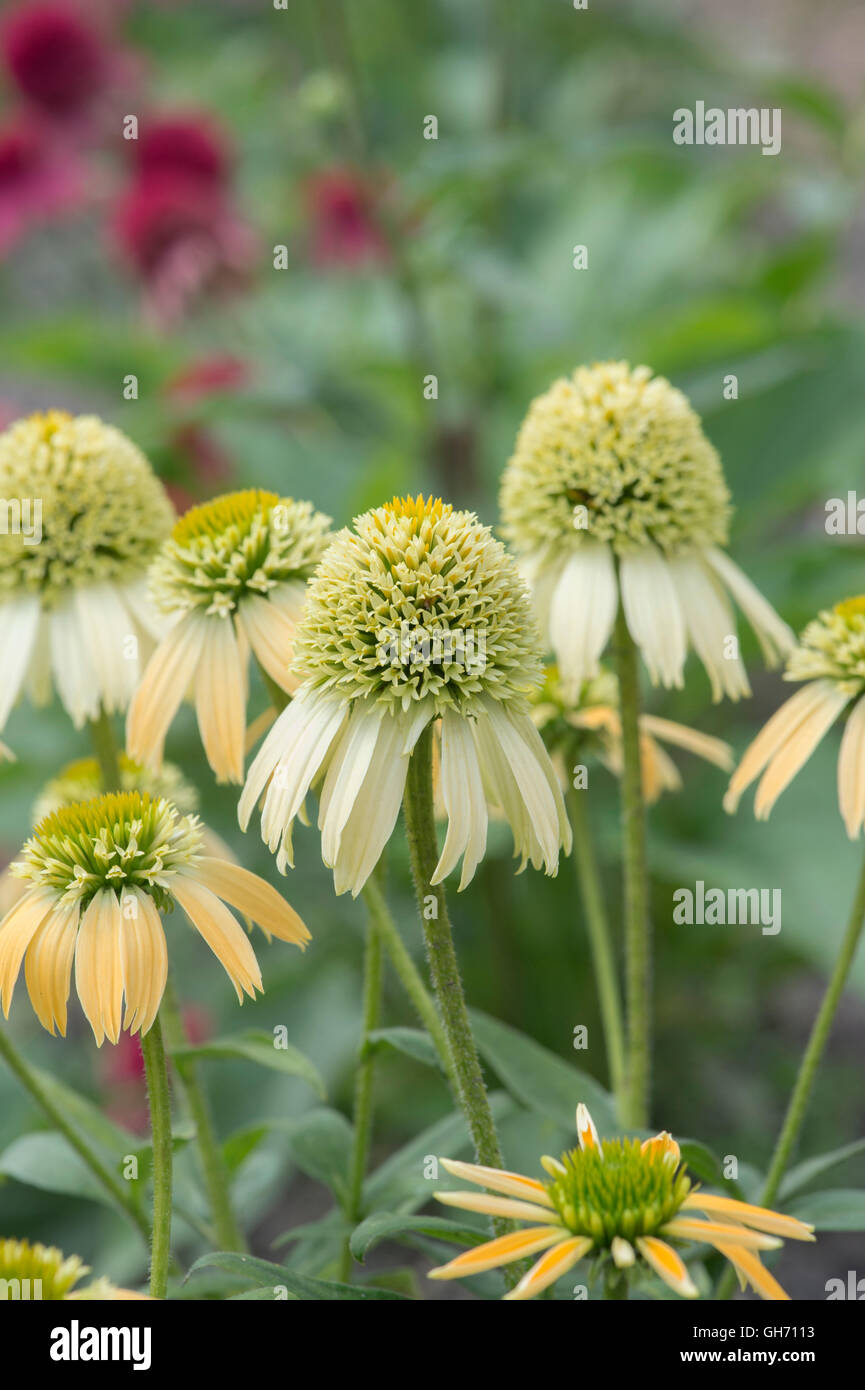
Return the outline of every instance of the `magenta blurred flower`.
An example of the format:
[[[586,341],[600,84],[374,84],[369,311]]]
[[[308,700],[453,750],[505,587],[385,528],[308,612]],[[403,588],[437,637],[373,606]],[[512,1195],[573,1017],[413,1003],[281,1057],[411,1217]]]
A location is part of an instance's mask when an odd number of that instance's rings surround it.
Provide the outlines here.
[[[379,192],[369,180],[348,169],[337,169],[316,174],[307,181],[305,189],[311,236],[310,252],[313,260],[319,265],[352,266],[386,259],[387,243],[375,215]]]
[[[18,5],[6,18],[0,32],[0,51],[8,74],[22,95],[41,113],[52,118],[74,118],[87,113],[110,82],[111,62],[109,49],[99,28],[90,23],[82,10],[73,4],[44,2]]]
[[[103,1082],[108,1094],[107,1111],[112,1119],[133,1132],[145,1132],[150,1128],[146,1094],[145,1071],[139,1035],[122,1032],[115,1047],[99,1052],[99,1064]],[[197,1004],[185,1004],[182,1009],[182,1021],[187,1040],[193,1045],[205,1042],[213,1035],[213,1024],[209,1013]]]
[[[213,188],[224,188],[230,171],[231,155],[226,139],[209,117],[194,115],[178,115],[142,121],[137,141],[129,143],[139,178],[167,174],[186,179],[195,179]]]
[[[255,260],[255,239],[248,225],[241,220],[219,191],[199,180],[162,172],[137,180],[123,196],[116,209],[114,231],[122,255],[145,283],[146,305],[153,319],[164,327],[180,318],[201,295],[241,287],[247,280]]]
[[[85,186],[83,167],[71,151],[58,149],[43,131],[20,123],[0,130],[0,256],[4,255],[37,224],[66,212],[83,201]]]
[[[251,373],[249,364],[242,359],[228,354],[217,354],[193,361],[164,383],[163,391],[176,405],[192,406],[212,396],[225,394],[242,389],[249,383]]]

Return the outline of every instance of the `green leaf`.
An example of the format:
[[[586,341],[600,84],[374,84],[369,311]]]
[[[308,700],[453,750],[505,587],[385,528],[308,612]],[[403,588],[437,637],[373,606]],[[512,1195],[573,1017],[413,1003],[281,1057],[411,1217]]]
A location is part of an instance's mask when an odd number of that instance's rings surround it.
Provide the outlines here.
[[[143,1146],[142,1139],[117,1125],[106,1117],[92,1101],[61,1082],[51,1073],[36,1069],[36,1076],[49,1097],[78,1131],[106,1152],[117,1158],[139,1151]]]
[[[613,1099],[593,1078],[511,1027],[483,1013],[471,1011],[471,1020],[478,1048],[508,1091],[525,1106],[546,1116],[569,1131],[574,1131],[576,1104],[581,1101],[588,1105],[599,1131],[608,1134],[618,1132]]]
[[[115,1207],[110,1195],[62,1135],[51,1132],[40,1132],[20,1137],[8,1146],[0,1157],[0,1173],[15,1180],[42,1190],[97,1201]]]
[[[293,1046],[277,1047],[271,1034],[261,1031],[251,1030],[247,1032],[198,1044],[188,1044],[172,1049],[172,1056],[177,1059],[189,1058],[198,1059],[240,1059],[250,1061],[284,1074],[299,1077],[307,1082],[322,1100],[326,1097],[326,1088],[319,1072],[309,1058]]]
[[[200,1257],[190,1269],[187,1279],[199,1270],[215,1267],[229,1273],[249,1277],[257,1286],[245,1296],[257,1300],[266,1300],[269,1292],[272,1300],[276,1297],[275,1290],[286,1290],[288,1294],[309,1301],[376,1301],[387,1300],[407,1301],[403,1295],[384,1289],[326,1281],[299,1274],[291,1269],[249,1256],[227,1252],[213,1252]]]
[[[375,1030],[367,1035],[367,1047],[374,1051],[390,1049],[400,1052],[424,1064],[443,1071],[437,1051],[429,1034],[424,1030],[407,1027],[392,1027]]]
[[[386,1239],[397,1239],[402,1236],[417,1234],[433,1237],[461,1245],[476,1245],[489,1237],[487,1232],[449,1219],[432,1216],[418,1216],[407,1214],[376,1213],[363,1221],[356,1227],[350,1239],[351,1252],[358,1260],[363,1261],[368,1251]]]
[[[683,1162],[692,1173],[706,1182],[718,1187],[723,1191],[742,1197],[742,1193],[738,1182],[725,1177],[720,1160],[709,1148],[700,1142],[686,1139],[679,1141],[679,1145]]]
[[[851,1158],[865,1151],[865,1137],[825,1153],[803,1161],[788,1172],[780,1186],[780,1197],[785,1198],[799,1191],[821,1174]]]
[[[865,1191],[850,1189],[833,1189],[804,1195],[790,1207],[789,1214],[811,1224],[819,1231],[865,1231]]]
[[[284,1126],[291,1155],[298,1167],[309,1176],[323,1183],[341,1198],[346,1193],[353,1139],[352,1125],[338,1112],[322,1106],[293,1121],[287,1121]]]

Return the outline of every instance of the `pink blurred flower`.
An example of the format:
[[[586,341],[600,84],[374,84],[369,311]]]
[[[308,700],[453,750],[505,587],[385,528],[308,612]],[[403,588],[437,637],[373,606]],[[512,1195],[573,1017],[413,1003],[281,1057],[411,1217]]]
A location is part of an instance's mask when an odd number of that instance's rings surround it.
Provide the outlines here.
[[[134,1132],[146,1132],[149,1126],[144,1065],[139,1036],[124,1032],[114,1047],[100,1052],[99,1060],[103,1083],[108,1093],[107,1111],[113,1120]],[[213,1035],[213,1025],[209,1013],[199,1005],[187,1004],[182,1007],[182,1020],[187,1039],[192,1045],[204,1042]]]
[[[115,212],[114,231],[122,255],[145,283],[146,303],[151,317],[164,327],[180,318],[201,294],[236,289],[246,282],[255,260],[255,239],[248,225],[241,220],[219,191],[199,180],[161,172],[136,181],[122,197]]]
[[[33,126],[18,124],[0,131],[0,255],[6,254],[34,225],[64,213],[82,202],[85,187],[83,166],[73,152],[56,148],[46,134]]]
[[[305,190],[311,237],[310,253],[318,265],[351,266],[387,259],[387,243],[374,213],[379,194],[370,181],[351,170],[337,169],[315,175],[307,181]]]
[[[217,354],[198,360],[188,365],[163,384],[164,394],[175,403],[186,407],[193,406],[210,397],[240,390],[248,384],[251,375],[249,364],[242,359],[228,354]]]
[[[42,3],[26,3],[15,8],[3,22],[0,41],[3,63],[22,96],[44,115],[55,119],[78,117],[88,112],[105,90],[110,80],[111,62],[109,49],[99,28],[90,23],[81,10],[74,5],[46,0]]]
[[[223,188],[227,182],[231,161],[229,147],[223,135],[208,117],[195,115],[178,115],[141,121],[138,140],[129,144],[139,178],[165,174],[197,180],[213,188]]]

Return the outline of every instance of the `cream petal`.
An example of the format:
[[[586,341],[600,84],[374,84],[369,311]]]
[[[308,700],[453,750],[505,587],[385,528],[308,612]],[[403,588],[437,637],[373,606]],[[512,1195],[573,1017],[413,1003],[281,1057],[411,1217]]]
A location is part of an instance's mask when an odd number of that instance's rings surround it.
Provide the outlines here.
[[[342,833],[368,772],[377,742],[384,711],[381,707],[362,704],[354,708],[334,745],[321,791],[318,825],[322,833],[322,858],[326,864],[333,865],[338,857]]]
[[[569,844],[570,831],[565,816],[561,793],[542,740],[528,716],[514,716],[493,701],[487,701],[485,707],[493,733],[512,771],[518,793],[525,807],[536,838],[540,846],[547,875],[557,872],[559,851],[563,839]]]
[[[744,666],[738,651],[735,616],[717,579],[701,561],[693,557],[683,557],[668,562],[669,571],[673,579],[689,638],[710,679],[713,701],[718,702],[724,694],[735,701],[751,693]]]
[[[491,720],[485,711],[472,721],[471,727],[478,751],[479,762],[488,801],[504,815],[512,830],[516,855],[520,856],[520,872],[528,860],[538,869],[544,863],[544,854],[512,769],[501,748]]]
[[[98,1046],[107,1038],[114,1044],[118,1041],[121,1028],[124,985],[122,946],[122,920],[119,901],[114,891],[102,889],[96,893],[82,916],[76,943],[75,962],[75,983],[82,1008],[91,1026]]]
[[[838,758],[838,787],[839,805],[848,835],[853,839],[857,836],[865,820],[865,697],[861,697],[855,704],[846,722]]]
[[[653,545],[621,558],[620,565],[620,578],[622,602],[629,631],[641,652],[653,684],[660,683],[669,688],[683,686],[683,671],[687,650],[685,621],[683,617],[676,586],[668,563]]]
[[[36,645],[40,626],[40,603],[37,595],[24,595],[0,604],[0,649],[3,653],[3,679],[0,685],[0,730],[4,727],[11,711],[24,685]]]
[[[208,621],[199,611],[184,615],[159,645],[151,658],[130,704],[127,718],[126,741],[129,755],[147,766],[159,766],[166,733],[195,674],[208,628]]]
[[[562,1230],[536,1227],[516,1231],[484,1243],[464,1253],[442,1266],[428,1271],[427,1277],[434,1279],[446,1279],[469,1276],[510,1263],[521,1258],[532,1255],[562,1241]]]
[[[826,693],[824,701],[804,720],[797,727],[772,759],[757,788],[754,805],[755,814],[758,819],[767,818],[778,797],[789,784],[810,756],[848,702],[848,696],[834,687],[831,692]]]
[[[722,740],[705,734],[697,730],[657,716],[644,714],[639,720],[643,730],[667,743],[694,754],[726,771],[731,769],[733,762],[733,754],[731,746]]]
[[[715,1248],[729,1260],[739,1272],[763,1299],[773,1301],[789,1301],[789,1296],[778,1282],[764,1266],[757,1255],[738,1244],[734,1235],[729,1243],[714,1242]]]
[[[73,596],[61,601],[50,613],[50,636],[53,677],[58,694],[75,727],[80,729],[87,721],[99,718],[102,690],[92,663],[83,621]]]
[[[640,1253],[646,1262],[673,1291],[686,1298],[695,1298],[699,1296],[699,1292],[691,1279],[686,1267],[677,1252],[663,1240],[653,1237],[638,1237],[635,1242]]]
[[[271,885],[261,878],[238,864],[219,858],[202,857],[195,866],[195,875],[212,893],[256,922],[267,932],[283,941],[303,946],[310,938],[310,933],[297,913]]]
[[[80,631],[102,707],[111,714],[126,708],[139,679],[138,640],[134,625],[117,591],[110,583],[79,588],[73,595]]]
[[[412,715],[385,714],[379,727],[375,747],[368,770],[343,830],[338,854],[333,864],[335,890],[338,896],[347,890],[357,897],[376,865],[393,831],[400,809],[409,762],[409,753],[403,751],[406,743],[406,724],[412,721]]]
[[[65,909],[57,909],[44,918],[30,942],[25,957],[25,977],[32,1005],[41,1024],[53,1035],[56,1030],[65,1037],[67,1022],[67,1007],[79,920],[79,906],[77,902]]]
[[[446,1191],[435,1193],[436,1200],[445,1205],[489,1215],[521,1220],[530,1220],[540,1224],[560,1225],[561,1219],[556,1211],[530,1202],[479,1192],[452,1192]]]
[[[539,1181],[514,1172],[461,1161],[442,1158],[439,1163],[450,1174],[462,1180],[471,1182],[508,1196],[521,1197],[551,1208],[553,1203],[544,1184]]]
[[[172,892],[189,919],[220,961],[233,983],[240,1003],[244,992],[252,998],[262,987],[260,969],[248,938],[236,920],[216,895],[190,874],[178,873],[172,881]]]
[[[569,698],[576,698],[583,681],[597,674],[599,661],[611,635],[618,605],[618,589],[612,552],[606,544],[586,540],[582,542],[565,563],[551,598],[549,624],[549,639],[558,663],[560,677]]]
[[[718,575],[745,615],[759,641],[767,665],[771,667],[777,665],[780,658],[792,651],[796,644],[795,634],[737,565],[730,558],[724,551],[713,547],[704,552],[707,561]]]
[[[825,679],[809,682],[801,687],[776,711],[749,746],[731,779],[724,800],[724,809],[731,813],[735,811],[743,793],[783,747],[801,724],[825,704],[837,688],[832,681]]]
[[[243,782],[244,745],[246,729],[244,677],[232,618],[211,616],[206,619],[206,627],[195,678],[195,699],[198,724],[208,761],[218,782]]]
[[[278,604],[260,595],[247,593],[238,606],[238,617],[255,657],[270,677],[281,689],[291,694],[300,682],[291,672],[296,625],[296,619],[291,619],[289,606]]]
[[[42,922],[56,907],[56,900],[53,894],[39,887],[32,887],[14,905],[0,923],[0,1006],[7,1018],[15,985],[25,953]]]
[[[446,710],[442,719],[441,742],[441,795],[448,822],[446,839],[430,884],[438,884],[452,871],[461,855],[465,854],[459,889],[463,890],[471,880],[486,848],[488,818],[483,783],[474,740],[467,719],[451,710]]]
[[[544,1254],[518,1284],[515,1288],[506,1294],[503,1301],[523,1301],[535,1296],[554,1283],[588,1253],[592,1247],[593,1241],[586,1237],[574,1237],[562,1241]]]
[[[166,939],[161,917],[152,900],[146,893],[136,891],[125,895],[121,902],[122,916],[121,944],[126,998],[125,1028],[146,1034],[154,1022],[165,991],[168,973],[168,955]]]

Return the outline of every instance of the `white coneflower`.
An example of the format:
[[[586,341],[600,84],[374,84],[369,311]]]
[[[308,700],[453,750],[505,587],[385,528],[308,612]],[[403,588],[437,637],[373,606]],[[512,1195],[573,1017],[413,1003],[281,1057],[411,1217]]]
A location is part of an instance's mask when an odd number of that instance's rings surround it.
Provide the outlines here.
[[[734,812],[744,791],[762,773],[755,799],[755,815],[765,820],[779,797],[844,710],[851,705],[838,757],[838,793],[840,810],[849,836],[856,839],[865,821],[865,701],[861,698],[865,690],[865,596],[843,601],[806,626],[798,646],[789,657],[784,679],[805,683],[770,719],[749,747],[732,778],[723,806]]]
[[[727,543],[730,501],[719,458],[685,396],[647,368],[612,362],[579,368],[532,402],[503,476],[501,498],[504,533],[517,550],[534,593],[543,633],[572,697],[585,679],[594,676],[613,629],[620,600],[631,637],[640,649],[653,682],[680,687],[689,642],[710,675],[713,698],[745,696],[750,691],[735,639],[736,624],[728,593],[737,601],[754,629],[769,665],[793,646],[792,633],[722,548]]]
[[[620,777],[623,771],[622,731],[617,679],[603,667],[597,676],[583,683],[575,701],[567,698],[556,666],[550,666],[533,705],[533,719],[551,750],[564,787],[569,786],[574,760],[587,742],[610,772]],[[727,771],[732,767],[732,750],[726,742],[680,723],[649,714],[640,714],[639,721],[643,794],[648,805],[655,803],[663,793],[681,790],[683,777],[662,745],[667,744],[693,754]]]
[[[167,730],[184,696],[191,690],[206,756],[219,781],[243,781],[247,680],[250,649],[270,679],[288,693],[297,686],[291,670],[295,628],[304,602],[306,583],[328,542],[330,519],[304,503],[257,489],[226,495],[189,511],[179,520],[150,571],[150,591],[156,608],[174,623],[152,657],[130,707],[127,725],[127,748],[133,758],[158,767]]]
[[[295,668],[303,683],[272,729],[250,770],[238,809],[244,828],[266,786],[261,831],[282,870],[292,861],[291,833],[310,788],[319,784],[323,859],[334,871],[336,891],[359,893],[382,853],[397,818],[412,749],[431,721],[441,720],[441,796],[449,827],[432,883],[439,883],[463,857],[461,888],[468,883],[485,851],[489,801],[508,818],[520,860],[555,873],[560,846],[570,847],[570,832],[553,768],[528,712],[528,696],[541,677],[538,643],[527,590],[507,553],[473,514],[421,497],[397,500],[362,515],[336,537],[312,580],[295,648]]]
[[[76,726],[126,707],[140,676],[139,643],[151,644],[159,623],[146,598],[144,572],[170,529],[174,514],[166,495],[142,452],[121,432],[97,418],[51,411],[16,422],[0,436],[0,495],[9,507],[20,508],[0,537],[0,649],[4,673],[0,689],[0,730],[16,701],[25,689],[35,703],[46,703],[54,686]]]
[[[240,1000],[262,988],[260,970],[247,936],[225,904],[230,904],[281,940],[304,946],[309,934],[297,914],[268,883],[240,866],[203,854],[201,826],[195,816],[181,817],[171,804],[133,791],[106,795],[50,813],[29,838],[11,871],[29,882],[30,888],[0,923],[0,1004],[7,1016],[22,960],[33,1009],[46,1029],[65,1033],[73,959],[78,996],[98,1044],[117,1041],[122,1028],[147,1033],[156,1017],[167,980],[168,949],[160,914],[177,903],[222,963]]]

